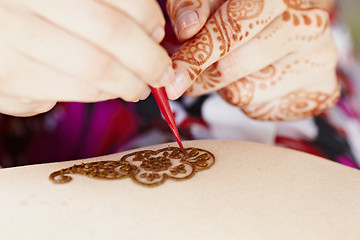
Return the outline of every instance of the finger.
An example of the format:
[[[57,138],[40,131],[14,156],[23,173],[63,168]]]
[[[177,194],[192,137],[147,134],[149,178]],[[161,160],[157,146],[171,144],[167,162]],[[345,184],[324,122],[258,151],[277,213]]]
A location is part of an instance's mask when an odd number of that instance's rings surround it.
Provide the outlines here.
[[[170,99],[175,99],[181,95],[191,84],[202,71],[235,49],[243,45],[251,39],[257,34],[270,22],[279,15],[286,9],[286,5],[280,0],[269,1],[257,0],[229,0],[222,5],[208,21],[200,32],[192,39],[184,44],[172,57],[176,75],[176,80],[166,88],[168,95]]]
[[[333,44],[332,48],[328,48],[324,51],[312,52],[317,57],[307,58],[308,54],[302,56],[295,54],[288,56],[274,64],[270,65],[258,72],[245,77],[220,90],[219,94],[228,102],[243,109],[246,114],[253,118],[263,120],[293,120],[316,115],[325,110],[335,103],[339,95],[339,86],[336,75],[335,68],[336,51]]]
[[[16,98],[0,93],[0,111],[1,113],[13,116],[22,117],[27,117],[35,115],[46,112],[50,110],[55,106],[56,102],[54,101],[32,101],[32,100]]]
[[[125,13],[134,20],[157,42],[161,42],[165,34],[164,28],[165,26],[165,20],[161,9],[157,1],[153,0],[134,0],[130,1],[108,0],[97,0],[98,2],[107,4],[112,7]]]
[[[218,8],[225,0],[211,0],[213,1],[206,0],[167,0],[167,11],[173,27],[175,33],[177,37],[180,41],[184,41],[194,36],[203,27],[210,15],[213,10]]]
[[[298,90],[288,94],[278,99],[275,99],[269,102],[261,104],[257,104],[246,106],[242,109],[245,114],[254,119],[261,120],[291,121],[316,116],[320,114],[335,104],[338,100],[340,96],[340,86],[338,83],[332,92],[323,91],[323,85],[315,86],[311,88],[303,90]]]
[[[233,98],[227,97],[227,101],[232,104],[240,106],[245,106],[251,104],[260,104],[268,102],[295,91],[299,89],[305,89],[317,85],[323,85],[322,89],[327,92],[331,92],[335,88],[336,78],[335,67],[336,69],[337,51],[332,38],[328,38],[323,41],[317,42],[313,47],[303,51],[293,53],[266,67],[255,73],[251,74],[236,81],[220,91],[223,96],[228,95],[233,95]],[[239,89],[240,95],[236,94],[236,89]],[[229,90],[233,93],[226,94]]]
[[[43,101],[68,101],[91,102],[106,100],[120,97],[128,101],[137,101],[146,89],[147,85],[140,80],[128,81],[118,78],[95,81],[94,83],[86,82],[47,67],[30,57],[16,50],[14,50],[0,43],[0,77],[1,87],[0,92],[5,93],[12,96]],[[126,73],[122,74],[118,75],[126,75]]]
[[[51,2],[41,0],[41,4],[33,4],[32,9],[42,20],[41,25],[52,25],[46,28],[54,27],[57,32],[62,29],[61,35],[67,35],[61,38],[51,39],[53,44],[57,43],[58,49],[55,53],[49,53],[45,56],[56,63],[57,63],[53,56],[63,56],[64,48],[68,49],[75,45],[73,42],[78,41],[83,45],[80,49],[92,46],[93,50],[84,51],[78,58],[82,58],[82,68],[77,67],[78,71],[84,75],[90,68],[89,66],[97,59],[92,56],[85,58],[86,53],[90,54],[96,49],[108,58],[112,58],[129,71],[134,73],[140,79],[153,86],[157,87],[166,85],[173,80],[173,71],[171,67],[171,59],[163,48],[149,37],[147,33],[135,22],[130,18],[121,12],[113,8],[94,1],[75,1],[78,7],[78,11],[73,11],[74,7],[74,1],[69,1],[55,0]],[[103,65],[98,67],[92,66],[96,70],[100,68],[96,74],[101,75],[104,69]],[[68,39],[71,38],[71,43],[67,47],[67,42],[63,42],[63,39]],[[42,39],[40,35],[36,40],[41,42]],[[92,78],[95,73],[89,74]],[[46,37],[50,33],[46,31]],[[69,54],[69,50],[64,52]],[[105,64],[106,60],[101,60]],[[51,48],[50,44],[46,45]]]
[[[306,51],[310,56],[315,54],[308,49],[316,50],[322,49],[328,44],[333,45],[331,41],[332,35],[328,26],[328,16],[325,11],[317,9],[300,12],[293,10],[289,10],[289,16],[295,16],[299,15],[300,22],[294,26],[294,22],[284,17],[288,15],[285,13],[277,18],[255,37],[244,45],[238,48],[217,62],[216,66],[211,66],[202,73],[189,89],[187,93],[192,96],[199,96],[223,88],[231,83],[252,73],[258,72],[259,70],[291,53],[301,51]],[[332,63],[337,60],[334,54],[333,54]]]

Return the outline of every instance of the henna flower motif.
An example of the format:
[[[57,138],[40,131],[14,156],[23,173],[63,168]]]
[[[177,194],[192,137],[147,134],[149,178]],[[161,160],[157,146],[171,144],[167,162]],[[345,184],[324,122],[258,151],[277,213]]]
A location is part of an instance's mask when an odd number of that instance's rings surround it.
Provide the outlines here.
[[[64,174],[81,174],[89,177],[103,179],[119,179],[127,177],[131,177],[135,182],[147,186],[156,186],[162,184],[166,179],[181,180],[190,178],[196,174],[196,172],[209,168],[214,164],[215,160],[214,156],[209,152],[205,150],[194,148],[181,149],[176,147],[169,147],[155,151],[147,150],[131,153],[124,156],[118,161],[106,161],[94,162],[77,165],[52,173],[49,178],[55,183],[65,183],[71,181],[71,177]]]

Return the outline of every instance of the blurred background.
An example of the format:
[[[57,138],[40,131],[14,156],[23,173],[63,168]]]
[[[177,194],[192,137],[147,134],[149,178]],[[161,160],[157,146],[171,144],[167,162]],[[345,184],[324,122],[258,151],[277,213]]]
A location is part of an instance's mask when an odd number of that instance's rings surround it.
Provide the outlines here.
[[[358,0],[342,0],[338,2],[342,3],[341,4],[341,8],[343,9],[343,15],[345,23],[346,23],[350,30],[353,37],[353,40],[355,44],[358,55],[359,57],[360,53],[360,1]]]

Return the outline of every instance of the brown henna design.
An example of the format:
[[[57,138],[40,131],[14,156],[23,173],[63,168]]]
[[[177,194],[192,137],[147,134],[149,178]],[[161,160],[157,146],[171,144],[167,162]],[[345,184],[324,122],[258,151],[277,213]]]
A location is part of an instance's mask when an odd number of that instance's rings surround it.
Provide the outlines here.
[[[79,174],[94,178],[108,180],[122,179],[129,177],[134,181],[139,184],[150,187],[157,186],[163,183],[168,179],[177,180],[183,180],[191,178],[198,172],[209,168],[214,165],[215,161],[214,155],[208,151],[196,148],[189,148],[181,149],[177,147],[168,147],[155,151],[149,150],[145,150],[131,153],[124,156],[119,160],[115,161],[104,161],[85,163],[80,164],[54,172],[48,177],[52,182],[57,184],[66,183],[73,179],[67,174]]]
[[[186,94],[190,94],[194,92],[194,84],[199,85],[201,85],[202,88],[206,90],[210,90],[213,88],[214,88],[220,83],[222,75],[220,71],[217,68],[218,63],[216,62],[208,68],[206,70],[206,75],[202,74],[197,77],[194,83],[186,92]]]
[[[213,41],[209,31],[205,26],[201,32],[192,39],[185,43],[172,57],[173,61],[180,60],[190,64],[190,68],[194,74],[199,75],[202,71],[200,67],[203,64],[208,60],[213,52]],[[192,75],[191,71],[189,71],[190,76],[193,81],[195,79],[195,75]]]
[[[333,92],[329,94],[318,91],[319,92],[312,92],[303,90],[299,90],[291,93],[279,99],[274,100],[266,103],[250,106],[245,106],[243,110],[245,114],[254,119],[261,120],[268,120],[289,121],[318,115],[335,104],[338,100],[340,96],[340,85],[338,84],[336,88]]]
[[[288,10],[283,13],[282,18],[284,22],[288,22],[292,21],[293,26],[298,26],[302,25],[309,26],[315,26],[321,30],[317,32],[317,35],[313,36],[313,34],[309,36],[304,36],[306,35],[301,36],[302,40],[313,40],[311,39],[316,38],[321,34],[322,34],[329,25],[329,18],[327,12],[323,9],[317,6],[317,4],[312,0],[284,0],[284,3],[288,6]],[[297,39],[300,39],[300,36],[297,36]]]
[[[239,107],[246,106],[251,102],[254,96],[255,89],[255,85],[254,82],[250,81],[246,78],[243,78],[218,91],[219,95],[226,101],[231,104]]]
[[[219,57],[221,58],[230,51],[231,47],[249,35],[249,31],[243,32],[241,21],[247,20],[258,17],[262,13],[264,5],[264,0],[231,0],[224,4],[226,7],[221,8],[214,16],[214,18],[209,21],[212,27],[213,32],[216,34],[216,38],[220,43],[219,49],[221,52]],[[248,28],[252,29],[254,24],[249,24]]]
[[[242,26],[242,21],[252,19],[257,17],[262,13],[264,6],[264,0],[229,0],[222,5],[218,10],[210,19],[204,28],[191,40],[185,43],[172,57],[173,62],[180,61],[184,62],[189,65],[185,67],[191,80],[195,80],[198,75],[210,64],[206,65],[211,56],[214,59],[220,59],[241,41],[245,38],[249,36],[249,31],[253,28],[254,24],[250,25],[248,22],[245,26]],[[218,50],[214,51],[215,44],[218,48]]]
[[[220,95],[224,100],[233,105],[241,107],[246,106],[250,104],[254,96],[255,90],[256,88],[263,89],[267,89],[268,85],[272,85],[276,84],[276,81],[280,81],[281,77],[274,79],[276,73],[276,69],[274,65],[270,65],[255,73],[250,75],[232,83],[226,87],[218,91]]]

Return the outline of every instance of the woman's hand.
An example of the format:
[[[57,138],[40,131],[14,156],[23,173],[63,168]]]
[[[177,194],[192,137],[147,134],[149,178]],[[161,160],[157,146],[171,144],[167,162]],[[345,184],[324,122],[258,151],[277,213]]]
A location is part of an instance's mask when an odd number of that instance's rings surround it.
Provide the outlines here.
[[[239,107],[249,116],[256,119],[269,120],[293,120],[318,114],[335,103],[340,93],[335,71],[337,53],[329,27],[328,13],[313,1],[307,0],[274,0],[270,1],[260,0],[168,0],[168,10],[177,34],[180,40],[184,40],[190,37],[200,30],[192,39],[186,42],[172,57],[176,77],[176,81],[167,87],[168,96],[172,99],[176,99],[186,90],[189,95],[196,96],[216,91],[228,102]],[[208,19],[206,18],[215,10],[214,14]]]
[[[171,60],[166,51],[158,44],[164,36],[164,26],[165,22],[160,8],[155,0],[134,0],[130,1],[104,0],[0,0],[0,77],[1,81],[0,96],[0,112],[7,114],[19,116],[27,116],[45,112],[52,108],[57,101],[72,101],[89,102],[100,101],[119,97],[127,101],[137,101],[146,97],[150,92],[148,84],[155,87],[166,86],[172,81],[174,72],[171,66]]]

